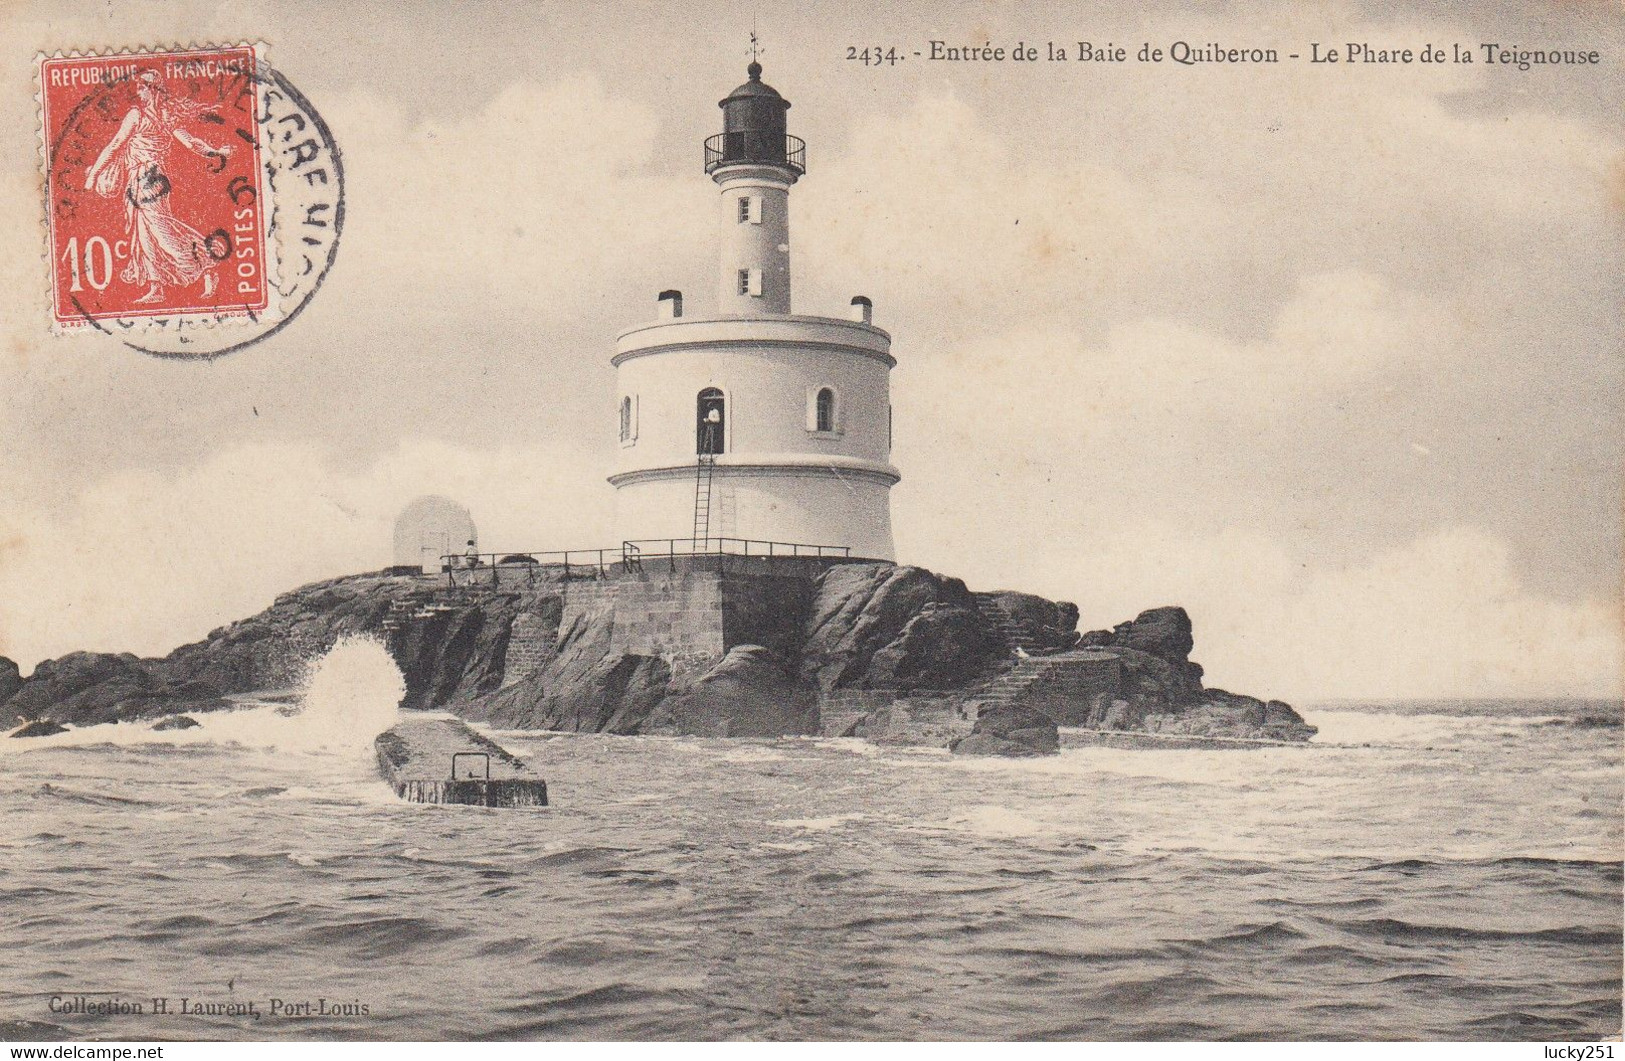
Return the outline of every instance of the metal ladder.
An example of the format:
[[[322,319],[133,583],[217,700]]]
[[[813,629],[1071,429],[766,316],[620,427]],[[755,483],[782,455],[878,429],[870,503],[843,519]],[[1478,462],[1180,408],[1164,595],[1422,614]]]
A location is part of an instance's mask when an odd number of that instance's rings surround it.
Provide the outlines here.
[[[696,484],[692,547],[697,552],[708,546],[713,473],[715,462],[715,455],[708,452],[702,452],[698,458],[696,468]]]

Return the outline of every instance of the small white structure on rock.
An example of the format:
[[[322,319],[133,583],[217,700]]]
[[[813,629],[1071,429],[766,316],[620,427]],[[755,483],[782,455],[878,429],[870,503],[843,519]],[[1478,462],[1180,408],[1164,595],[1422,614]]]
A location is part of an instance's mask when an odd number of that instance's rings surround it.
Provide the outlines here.
[[[438,495],[425,495],[417,498],[407,504],[396,519],[394,531],[393,563],[397,568],[416,567],[427,572],[438,572],[441,568],[441,557],[449,554],[464,555],[469,540],[477,540],[477,529],[467,509],[451,499]]]
[[[621,333],[615,357],[620,452],[611,482],[616,488],[622,540],[680,540],[698,550],[724,549],[719,538],[844,547],[855,557],[894,560],[888,491],[901,477],[891,463],[890,335],[871,324],[870,300],[853,298],[851,320],[792,313],[787,200],[791,186],[805,173],[805,144],[785,131],[789,102],[761,80],[761,64],[751,62],[747,81],[721,101],[725,131],[705,141],[705,169],[720,189],[720,284],[716,316],[684,316],[681,292],[661,292],[659,320]]]

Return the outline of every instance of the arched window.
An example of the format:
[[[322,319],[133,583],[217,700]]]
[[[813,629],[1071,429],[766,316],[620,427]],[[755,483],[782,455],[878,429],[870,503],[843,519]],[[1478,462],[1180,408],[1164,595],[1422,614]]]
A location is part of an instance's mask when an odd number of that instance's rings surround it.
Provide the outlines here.
[[[697,395],[696,452],[702,455],[714,455],[724,452],[726,443],[725,420],[725,400],[722,391],[716,388],[706,388]]]
[[[822,432],[832,432],[835,428],[835,395],[833,389],[825,387],[819,390],[816,396],[816,430]]]
[[[619,421],[619,437],[622,442],[628,441],[631,436],[632,412],[632,401],[630,396],[623,396],[620,404]]]

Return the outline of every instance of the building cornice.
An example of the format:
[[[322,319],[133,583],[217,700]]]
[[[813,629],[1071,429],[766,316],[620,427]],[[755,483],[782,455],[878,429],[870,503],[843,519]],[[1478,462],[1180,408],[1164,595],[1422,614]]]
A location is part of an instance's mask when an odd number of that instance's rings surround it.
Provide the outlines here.
[[[800,314],[750,317],[699,317],[657,321],[631,328],[619,334],[613,366],[634,357],[670,351],[715,348],[813,348],[862,355],[894,368],[896,361],[889,353],[891,337],[886,331],[861,322]]]
[[[716,459],[712,474],[721,477],[746,477],[765,476],[778,478],[797,476],[867,481],[890,487],[900,481],[900,473],[890,464],[842,456],[821,456],[814,454],[781,453],[737,456],[724,454]],[[695,474],[695,461],[618,471],[607,478],[616,487],[639,483],[678,479],[692,482]]]

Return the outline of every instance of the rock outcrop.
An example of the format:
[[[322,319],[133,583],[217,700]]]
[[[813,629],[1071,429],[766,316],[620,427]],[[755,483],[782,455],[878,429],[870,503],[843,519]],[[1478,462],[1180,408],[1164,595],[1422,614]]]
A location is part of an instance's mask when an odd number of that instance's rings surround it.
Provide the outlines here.
[[[434,706],[452,706],[468,718],[502,727],[627,734],[645,732],[655,709],[666,697],[671,675],[669,663],[657,656],[614,652],[612,643],[613,613],[606,606],[577,613],[556,635],[551,656],[542,667],[509,687],[486,693],[487,680],[466,680],[446,684],[429,699]],[[404,650],[411,659],[411,644],[398,645],[397,656]],[[493,665],[487,660],[476,668],[482,673]],[[549,607],[549,614],[558,615],[560,609]],[[451,672],[448,662],[438,664]]]
[[[40,663],[26,679],[0,657],[0,708],[22,719],[80,725],[220,710],[232,695],[295,686],[312,661],[343,637],[370,636],[385,642],[407,680],[404,707],[445,709],[501,727],[626,734],[691,734],[765,737],[824,732],[822,712],[842,712],[838,730],[905,739],[910,727],[934,734],[983,718],[955,749],[964,755],[1052,749],[1053,742],[1030,734],[1033,711],[1060,725],[1159,733],[1304,740],[1314,732],[1288,705],[1203,688],[1189,616],[1179,607],[1154,608],[1110,630],[1077,633],[1077,606],[1018,592],[971,593],[962,581],[915,567],[865,562],[741,577],[720,598],[716,572],[695,581],[678,571],[619,583],[595,570],[563,577],[532,572],[515,584],[499,580],[455,587],[408,576],[362,575],[319,582],[279,596],[268,609],[155,660],[126,654],[76,653]],[[674,624],[687,627],[668,650],[655,643]],[[1027,712],[1019,726],[1002,715],[1005,707]]]
[[[207,711],[226,707],[220,689],[206,681],[170,678],[162,668],[129,654],[78,652],[41,663],[4,703],[4,710],[25,718],[39,718],[81,726],[125,720],[158,717],[180,710]]]
[[[1059,752],[1059,732],[1054,720],[1041,712],[1017,706],[1001,706],[982,712],[970,735],[956,739],[949,745],[952,753],[958,755],[1025,757],[1052,754]]]
[[[1188,659],[1194,644],[1191,620],[1182,607],[1159,607],[1142,612],[1135,619],[1119,624],[1110,631],[1091,631],[1080,636],[1079,646],[1108,649],[1123,661],[1125,699],[1137,699],[1181,705],[1193,703],[1201,696],[1203,668]]]
[[[825,691],[843,687],[899,689],[955,688],[973,679],[1005,650],[978,615],[973,598],[961,580],[940,576],[921,568],[883,564],[832,565],[817,577],[810,615],[802,638],[800,672],[809,683]]]
[[[811,735],[819,733],[818,699],[814,691],[798,681],[789,663],[761,645],[740,645],[730,649],[725,658],[700,677],[688,690],[672,697],[664,706],[677,733],[723,737],[773,737],[787,735]]]
[[[1036,595],[1010,591],[996,591],[977,595],[1009,622],[1024,645],[1024,650],[1032,654],[1048,654],[1067,650],[1078,646],[1080,636],[1077,630],[1080,610],[1071,602],[1050,600]]]
[[[68,731],[66,727],[48,720],[37,720],[25,724],[8,735],[13,738],[28,738],[54,735]]]
[[[14,695],[23,683],[17,663],[6,656],[0,656],[0,704],[4,702]]]

